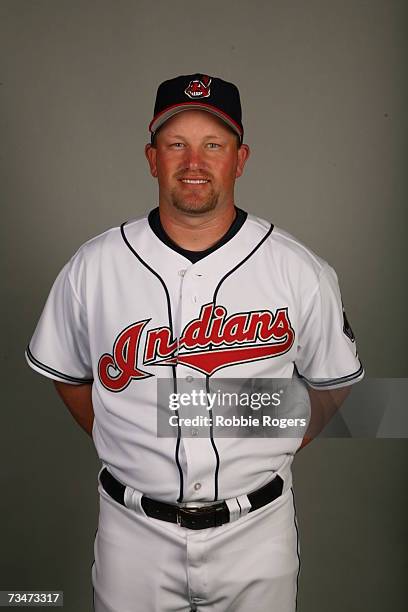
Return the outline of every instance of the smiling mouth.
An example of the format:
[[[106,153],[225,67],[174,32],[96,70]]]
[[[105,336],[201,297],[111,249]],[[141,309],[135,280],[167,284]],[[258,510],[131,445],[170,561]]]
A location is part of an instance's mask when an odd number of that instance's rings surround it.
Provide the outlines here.
[[[182,183],[187,184],[197,185],[204,184],[210,182],[209,179],[189,179],[185,178],[187,179],[180,179]]]

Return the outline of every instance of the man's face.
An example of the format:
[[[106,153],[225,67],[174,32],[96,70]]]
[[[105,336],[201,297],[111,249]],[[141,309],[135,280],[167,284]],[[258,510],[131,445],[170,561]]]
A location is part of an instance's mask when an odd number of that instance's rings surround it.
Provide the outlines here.
[[[247,145],[238,146],[237,137],[223,122],[213,115],[204,111],[183,111],[169,119],[160,129],[156,138],[156,146],[146,145],[146,154],[152,175],[158,178],[160,203],[172,206],[179,211],[191,215],[203,214],[213,210],[217,207],[233,205],[235,179],[242,174],[244,165],[249,153]]]

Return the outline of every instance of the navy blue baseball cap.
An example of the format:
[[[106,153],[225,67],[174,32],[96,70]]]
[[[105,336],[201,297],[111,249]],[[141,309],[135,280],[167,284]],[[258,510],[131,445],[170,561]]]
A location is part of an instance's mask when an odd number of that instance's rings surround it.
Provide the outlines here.
[[[197,109],[209,112],[220,118],[234,131],[238,134],[241,144],[243,137],[242,114],[239,91],[235,85],[222,79],[203,74],[198,73],[190,75],[183,75],[165,81],[158,86],[153,119],[148,126],[153,138],[155,133],[168,119],[176,114],[185,110]]]

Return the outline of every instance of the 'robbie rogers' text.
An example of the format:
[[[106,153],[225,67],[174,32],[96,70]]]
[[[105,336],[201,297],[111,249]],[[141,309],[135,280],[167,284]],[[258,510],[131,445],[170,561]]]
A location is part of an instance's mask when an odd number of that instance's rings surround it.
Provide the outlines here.
[[[290,427],[305,427],[307,422],[304,418],[287,419],[285,418],[275,418],[264,415],[261,419],[250,416],[246,417],[242,416],[225,417],[218,415],[213,418],[206,416],[197,416],[190,418],[179,417],[173,414],[169,419],[169,424],[173,427],[181,426],[188,427],[210,427],[214,425],[217,427],[273,427],[283,429]]]

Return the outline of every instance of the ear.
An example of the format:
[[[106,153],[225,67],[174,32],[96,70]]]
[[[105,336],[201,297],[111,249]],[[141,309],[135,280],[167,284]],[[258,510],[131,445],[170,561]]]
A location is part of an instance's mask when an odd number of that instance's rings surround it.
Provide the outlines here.
[[[236,172],[236,178],[240,177],[243,173],[244,167],[248,158],[250,154],[250,149],[248,145],[244,144],[243,144],[239,147],[238,152],[238,160]]]
[[[151,175],[156,178],[157,178],[157,164],[156,160],[157,154],[157,148],[153,147],[151,143],[147,143],[145,147],[145,155],[149,164]]]

